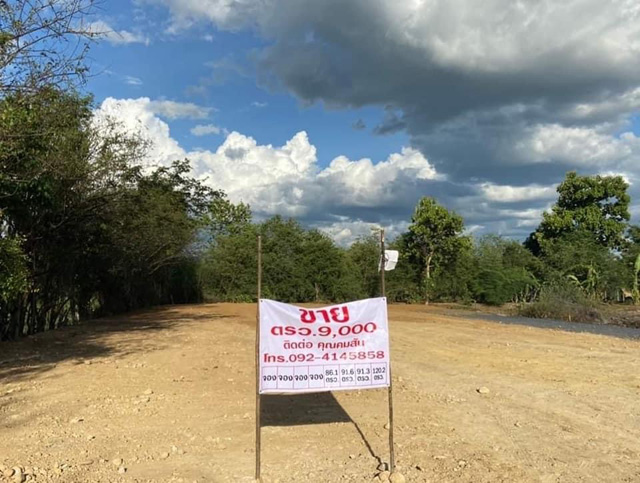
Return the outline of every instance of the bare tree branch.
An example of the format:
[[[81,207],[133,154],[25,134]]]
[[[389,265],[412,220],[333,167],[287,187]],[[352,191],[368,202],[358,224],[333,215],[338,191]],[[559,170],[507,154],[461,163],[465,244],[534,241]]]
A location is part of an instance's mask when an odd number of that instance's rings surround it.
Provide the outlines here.
[[[84,61],[90,42],[100,35],[91,30],[90,26],[84,19],[94,11],[96,0],[16,0],[11,2],[0,0],[0,97],[19,91],[23,92],[36,91],[44,85],[56,85],[63,88],[72,87],[85,81],[87,70]]]

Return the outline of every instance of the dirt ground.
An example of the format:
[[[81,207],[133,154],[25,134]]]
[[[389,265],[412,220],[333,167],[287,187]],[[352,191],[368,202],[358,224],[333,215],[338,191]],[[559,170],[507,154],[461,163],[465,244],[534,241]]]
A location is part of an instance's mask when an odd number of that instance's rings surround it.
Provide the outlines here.
[[[0,344],[0,461],[7,475],[19,466],[26,481],[49,482],[252,482],[254,467],[254,357],[255,305],[213,304],[196,306],[168,307],[40,335],[15,343]],[[410,482],[517,482],[640,481],[640,341],[465,319],[438,309],[415,306],[390,306],[390,317],[396,427],[396,456],[399,469]],[[264,397],[262,471],[264,481],[356,482],[373,480],[380,460],[388,461],[386,390]],[[15,476],[1,476],[0,481],[14,482]]]

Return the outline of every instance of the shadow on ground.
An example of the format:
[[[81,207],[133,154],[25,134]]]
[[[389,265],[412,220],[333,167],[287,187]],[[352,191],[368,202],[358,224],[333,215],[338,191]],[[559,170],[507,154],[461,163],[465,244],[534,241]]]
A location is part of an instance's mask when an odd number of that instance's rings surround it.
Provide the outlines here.
[[[331,392],[291,395],[261,395],[261,427],[274,426],[292,426],[318,424],[343,423],[351,423],[362,440],[369,453],[381,463],[380,457],[375,454],[369,442],[357,422],[353,420],[336,399]]]
[[[292,395],[263,395],[261,404],[262,410],[262,426],[290,426],[314,424],[343,423],[349,423],[353,421],[335,398],[331,392]]]
[[[115,317],[95,319],[84,323],[38,334],[13,342],[0,342],[0,384],[19,382],[52,369],[58,364],[65,362],[74,362],[80,364],[94,359],[125,356],[132,353],[143,353],[157,350],[165,346],[158,338],[149,338],[149,333],[173,330],[178,324],[191,323],[199,323],[228,317],[213,313],[207,315],[186,313],[173,306],[165,306],[150,310],[134,312]],[[126,333],[126,339],[112,340],[112,335]]]

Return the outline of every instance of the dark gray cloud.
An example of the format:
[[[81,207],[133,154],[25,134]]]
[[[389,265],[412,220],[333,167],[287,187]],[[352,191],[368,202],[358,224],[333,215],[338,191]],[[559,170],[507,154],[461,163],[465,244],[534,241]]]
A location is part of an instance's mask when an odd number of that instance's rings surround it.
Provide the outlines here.
[[[626,1],[605,2],[585,0],[570,3],[494,1],[484,4],[454,0],[425,2],[420,6],[414,2],[331,1],[286,3],[288,14],[274,19],[267,9],[258,20],[262,33],[274,43],[259,58],[263,75],[277,79],[283,86],[306,102],[322,101],[332,106],[353,107],[384,104],[388,106],[383,122],[374,131],[380,135],[405,128],[425,155],[435,159],[440,170],[461,180],[476,178],[507,182],[554,181],[573,164],[558,158],[555,168],[535,166],[525,158],[515,160],[505,147],[517,143],[532,126],[557,123],[565,127],[599,127],[609,134],[619,129],[620,122],[640,108],[640,19],[637,4]],[[523,166],[530,166],[531,178],[523,177]]]
[[[394,109],[388,106],[385,110],[385,114],[383,119],[381,123],[374,128],[373,132],[378,135],[383,135],[392,134],[403,130],[407,127],[406,123],[399,114],[394,111]]]
[[[409,210],[419,195],[433,195],[465,216],[467,223],[520,236],[530,230],[538,212],[550,203],[547,195],[507,208],[480,188],[488,183],[507,193],[510,187],[552,187],[571,168],[584,173],[623,173],[633,184],[631,190],[637,196],[640,176],[640,142],[631,131],[629,117],[640,111],[640,4],[634,0],[578,0],[570,2],[441,0],[419,2],[406,0],[212,0],[208,2],[157,0],[171,7],[177,25],[203,18],[226,30],[252,29],[264,38],[268,46],[254,54],[259,82],[273,89],[286,89],[305,103],[321,102],[330,107],[347,109],[368,106],[386,106],[383,120],[372,132],[381,135],[405,129],[413,144],[448,181],[433,181],[424,185],[404,180],[394,203],[386,208],[388,218]],[[371,220],[381,207],[343,201],[340,216]]]

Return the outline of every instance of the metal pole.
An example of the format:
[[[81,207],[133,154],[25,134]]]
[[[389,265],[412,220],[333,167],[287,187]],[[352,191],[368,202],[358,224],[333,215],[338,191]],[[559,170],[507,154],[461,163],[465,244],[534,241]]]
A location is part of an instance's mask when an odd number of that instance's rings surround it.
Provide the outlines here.
[[[389,376],[388,399],[389,415],[388,420],[389,428],[389,442],[390,464],[389,470],[393,474],[395,467],[394,442],[394,429],[393,406],[393,394],[392,385],[393,387],[391,368],[391,363],[390,361],[388,370]],[[380,235],[381,257],[381,265],[380,269],[381,279],[381,293],[382,297],[386,297],[385,276],[385,249],[384,230],[381,230]]]
[[[256,441],[255,452],[256,457],[255,464],[255,480],[260,482],[261,474],[261,396],[259,391],[260,385],[260,306],[262,279],[262,238],[260,234],[258,237],[258,257],[257,280],[257,304],[256,327],[255,354],[256,386],[256,434],[255,443]]]
[[[386,298],[385,277],[385,269],[386,261],[385,250],[384,229],[381,229],[380,234],[381,259],[380,273],[381,275],[381,296]]]

